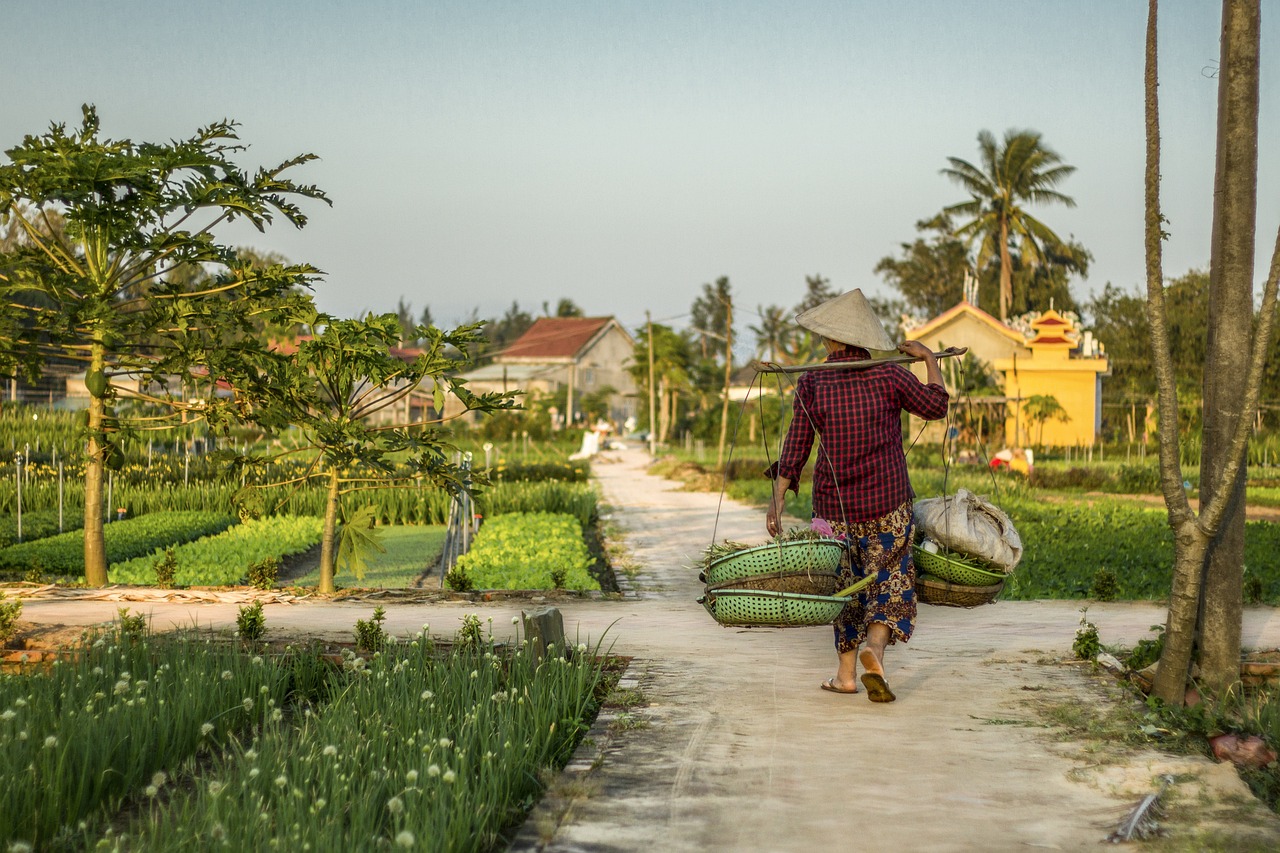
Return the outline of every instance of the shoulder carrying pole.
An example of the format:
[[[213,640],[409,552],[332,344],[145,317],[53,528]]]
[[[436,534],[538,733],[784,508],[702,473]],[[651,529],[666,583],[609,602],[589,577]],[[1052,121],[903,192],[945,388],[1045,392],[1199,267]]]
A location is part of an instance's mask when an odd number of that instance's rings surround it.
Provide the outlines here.
[[[897,355],[870,359],[801,365],[780,365],[775,363],[762,361],[754,362],[752,366],[759,373],[791,374],[817,370],[833,370],[844,369],[848,370],[865,369],[885,364],[904,364],[922,361],[921,358],[905,355]],[[968,351],[966,347],[949,347],[943,351],[932,353],[936,358],[961,357]]]

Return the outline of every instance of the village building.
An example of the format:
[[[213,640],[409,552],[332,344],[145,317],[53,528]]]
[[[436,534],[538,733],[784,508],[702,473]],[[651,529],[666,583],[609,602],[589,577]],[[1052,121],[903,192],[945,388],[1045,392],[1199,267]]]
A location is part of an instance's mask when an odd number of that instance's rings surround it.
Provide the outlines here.
[[[968,347],[972,362],[996,372],[1003,395],[958,400],[953,393],[953,405],[979,405],[999,407],[999,418],[1003,420],[1005,443],[1010,446],[1093,446],[1101,431],[1101,380],[1109,374],[1109,363],[1101,343],[1088,331],[1081,330],[1073,316],[1050,309],[1026,318],[1016,325],[1004,323],[965,300],[939,316],[922,324],[904,324],[904,334],[938,351],[950,346]],[[1032,400],[1051,397],[1061,408],[1062,416],[1037,421],[1027,416]],[[944,372],[954,376],[956,367],[944,366]],[[912,368],[923,379],[923,365]]]
[[[540,317],[513,343],[495,355],[493,362],[459,375],[472,393],[521,391],[530,396],[555,394],[564,388],[567,400],[566,411],[557,413],[557,427],[571,425],[587,417],[603,417],[618,425],[637,413],[639,392],[629,370],[635,347],[634,339],[614,317]],[[598,394],[606,389],[612,389],[606,398],[608,411],[584,412],[581,405],[584,395]],[[451,395],[446,405],[446,417],[460,412],[461,402]]]

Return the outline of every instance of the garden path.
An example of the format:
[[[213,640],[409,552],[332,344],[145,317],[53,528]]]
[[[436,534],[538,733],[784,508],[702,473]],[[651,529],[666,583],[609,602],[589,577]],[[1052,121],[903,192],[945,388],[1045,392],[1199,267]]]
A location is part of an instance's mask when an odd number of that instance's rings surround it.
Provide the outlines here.
[[[1039,709],[1053,707],[1074,714],[1102,702],[1106,683],[1068,660],[1080,610],[1073,602],[1005,602],[972,610],[922,606],[914,640],[889,651],[885,668],[899,701],[886,705],[820,691],[817,684],[835,671],[828,629],[738,630],[720,628],[695,601],[702,589],[691,566],[711,539],[764,540],[764,512],[646,474],[646,452],[635,448],[598,457],[594,470],[636,571],[623,600],[558,600],[570,636],[612,643],[613,653],[634,658],[629,674],[647,702],[609,725],[599,723],[562,782],[535,812],[516,839],[515,848],[567,851],[798,851],[865,848],[921,851],[1092,850],[1161,772],[1180,773],[1170,817],[1176,826],[1220,833],[1228,849],[1276,849],[1280,844],[1280,821],[1246,796],[1232,768],[1199,758],[1173,758],[1109,743],[1075,744],[1044,724]],[[429,621],[435,634],[450,634],[468,612],[489,617],[500,640],[528,601],[389,605],[387,629],[411,633]],[[305,602],[267,608],[271,634],[349,637],[355,619],[368,617],[372,602]],[[1106,643],[1133,644],[1164,616],[1154,604],[1092,604],[1088,613]],[[149,612],[157,629],[190,624],[225,626],[234,622],[233,604],[133,604],[133,612]],[[86,624],[114,617],[114,603],[30,600],[22,616],[41,623]],[[1280,614],[1272,608],[1249,608],[1245,620],[1245,643],[1253,647],[1280,647]]]

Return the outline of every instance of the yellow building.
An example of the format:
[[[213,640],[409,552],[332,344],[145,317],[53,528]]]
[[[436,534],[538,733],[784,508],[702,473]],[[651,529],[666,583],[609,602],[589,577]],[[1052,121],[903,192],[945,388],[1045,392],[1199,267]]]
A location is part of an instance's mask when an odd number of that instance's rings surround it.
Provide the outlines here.
[[[1026,342],[1027,355],[994,360],[991,365],[1003,374],[1008,407],[1005,433],[1013,445],[1066,446],[1093,445],[1101,429],[1101,378],[1109,372],[1108,360],[1090,332],[1081,333],[1068,319],[1051,309],[1031,322],[1033,337]],[[1061,408],[1064,419],[1053,417],[1035,423],[1036,398],[1052,397]]]
[[[962,302],[937,317],[917,327],[905,329],[907,337],[918,340],[937,351],[950,346],[967,347],[973,358],[991,367],[1001,378],[1004,397],[987,399],[993,404],[1005,406],[1005,444],[1009,446],[1076,446],[1093,444],[1101,427],[1101,378],[1109,372],[1108,362],[1099,343],[1090,332],[1078,330],[1070,319],[1051,309],[1032,319],[1026,332],[1005,323],[967,302]],[[1038,396],[1053,397],[1068,420],[1049,419],[1040,424],[1028,418],[1028,405],[1033,412],[1037,406],[1029,399]],[[923,378],[923,367],[913,368]],[[953,404],[960,404],[953,391]]]

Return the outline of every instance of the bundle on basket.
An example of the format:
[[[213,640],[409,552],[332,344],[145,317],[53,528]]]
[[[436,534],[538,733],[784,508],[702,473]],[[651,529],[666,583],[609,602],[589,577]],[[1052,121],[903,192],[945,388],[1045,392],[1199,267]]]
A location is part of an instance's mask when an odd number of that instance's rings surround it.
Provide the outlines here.
[[[804,627],[830,624],[845,606],[856,588],[841,590],[838,572],[844,545],[840,541],[804,530],[795,530],[775,540],[755,546],[729,542],[713,546],[705,553],[700,578],[706,585],[704,595],[698,599],[717,622],[726,627]]]
[[[920,541],[912,547],[917,573],[916,590],[918,601],[929,604],[964,607],[972,607],[995,602],[1021,557],[1023,545],[1012,523],[1005,513],[982,498],[961,488],[956,495],[917,501],[914,510],[915,522]]]

